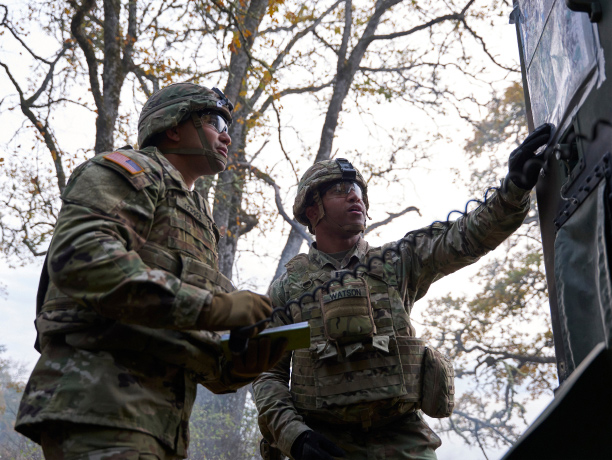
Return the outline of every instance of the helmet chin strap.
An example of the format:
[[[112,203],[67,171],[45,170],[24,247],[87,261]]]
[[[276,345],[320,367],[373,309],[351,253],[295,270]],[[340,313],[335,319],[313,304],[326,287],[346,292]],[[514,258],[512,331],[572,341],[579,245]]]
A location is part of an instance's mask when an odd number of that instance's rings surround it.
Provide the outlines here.
[[[200,118],[195,112],[192,112],[190,117],[195,127],[203,148],[186,148],[164,149],[163,153],[190,155],[200,155],[206,157],[210,167],[214,173],[220,172],[224,170],[227,164],[227,157],[215,151],[210,144],[207,139],[203,129],[203,125]],[[224,166],[219,166],[219,162]]]
[[[336,222],[327,216],[325,216],[325,219],[351,235],[357,235],[365,231],[365,222],[360,224],[353,224],[341,225]]]

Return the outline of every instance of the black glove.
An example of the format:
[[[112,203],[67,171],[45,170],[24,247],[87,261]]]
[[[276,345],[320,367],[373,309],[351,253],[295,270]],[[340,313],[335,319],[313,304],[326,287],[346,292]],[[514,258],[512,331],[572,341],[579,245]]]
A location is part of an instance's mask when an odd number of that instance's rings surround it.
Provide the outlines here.
[[[311,430],[303,433],[294,441],[291,450],[291,456],[297,460],[333,460],[333,457],[345,457],[345,452],[324,436],[317,432]]]
[[[508,177],[514,184],[523,189],[530,190],[536,185],[540,171],[545,160],[542,154],[538,155],[534,155],[535,151],[548,142],[554,129],[554,125],[547,123],[536,128],[523,142],[518,148],[511,152],[508,163],[509,169]]]
[[[278,448],[272,447],[270,443],[263,437],[260,442],[260,453],[263,460],[282,460],[287,459]]]

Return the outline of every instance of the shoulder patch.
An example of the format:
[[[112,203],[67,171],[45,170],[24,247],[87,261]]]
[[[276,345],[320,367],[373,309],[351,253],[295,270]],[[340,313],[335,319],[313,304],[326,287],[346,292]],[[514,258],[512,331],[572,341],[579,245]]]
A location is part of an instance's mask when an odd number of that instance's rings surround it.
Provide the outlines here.
[[[119,152],[113,152],[103,156],[103,158],[116,164],[120,166],[126,170],[133,175],[138,174],[143,172],[144,170],[138,163],[125,155]]]
[[[288,273],[293,272],[301,271],[305,271],[308,266],[309,262],[308,255],[301,253],[290,260],[285,266]]]

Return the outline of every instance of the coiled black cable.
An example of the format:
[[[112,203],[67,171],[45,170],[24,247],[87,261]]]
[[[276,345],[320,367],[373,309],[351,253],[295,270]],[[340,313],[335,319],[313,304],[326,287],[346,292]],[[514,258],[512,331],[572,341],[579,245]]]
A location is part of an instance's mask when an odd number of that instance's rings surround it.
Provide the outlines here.
[[[264,319],[252,325],[236,329],[231,332],[229,346],[232,353],[239,354],[245,350],[248,344],[248,338],[254,329],[259,328],[279,317],[283,323],[288,324],[292,322],[291,315],[291,305],[297,305],[301,309],[306,300],[316,300],[317,294],[321,291],[329,293],[330,287],[336,284],[343,286],[346,277],[357,278],[360,273],[372,272],[373,264],[377,262],[384,264],[386,259],[394,254],[400,257],[402,245],[414,245],[416,237],[420,235],[432,236],[437,228],[448,228],[452,223],[451,216],[456,213],[463,217],[469,213],[468,209],[473,202],[482,207],[488,203],[490,192],[498,191],[500,187],[489,187],[484,193],[484,201],[472,199],[467,202],[464,211],[454,210],[448,213],[445,221],[434,221],[428,227],[409,232],[393,246],[385,249],[381,256],[372,256],[364,263],[359,263],[354,267],[342,272],[339,276],[328,281],[303,294],[298,298],[290,301],[283,306],[274,308],[270,317]]]
[[[448,228],[451,224],[451,216],[456,213],[463,217],[469,213],[468,209],[472,203],[482,206],[488,204],[490,192],[500,191],[500,187],[490,187],[485,190],[483,201],[472,199],[466,203],[464,211],[454,210],[448,213],[445,221],[435,221],[425,228],[416,230],[408,233],[393,246],[384,250],[382,256],[372,256],[364,263],[358,263],[353,269],[345,270],[341,275],[326,282],[303,294],[299,298],[290,301],[283,306],[274,308],[270,317],[262,320],[255,324],[232,331],[230,338],[230,349],[235,353],[240,353],[245,350],[248,343],[248,337],[254,329],[274,320],[278,317],[286,324],[292,323],[290,307],[295,304],[301,309],[307,299],[316,300],[317,293],[321,291],[329,293],[331,286],[335,284],[344,285],[345,278],[349,276],[356,278],[359,274],[372,271],[373,263],[378,262],[384,264],[387,257],[393,254],[400,256],[402,244],[414,244],[416,237],[423,234],[433,236],[434,228]],[[570,143],[579,138],[591,144],[599,136],[602,126],[612,128],[612,123],[604,119],[598,119],[593,125],[590,136],[579,133],[571,133],[566,140]],[[548,147],[531,161],[539,162],[545,174],[548,172],[550,158],[554,157],[560,146],[556,145],[552,148]],[[506,181],[521,176],[516,173],[509,173],[501,187],[505,191]],[[566,199],[561,193],[561,199]],[[529,161],[525,169],[529,168]]]

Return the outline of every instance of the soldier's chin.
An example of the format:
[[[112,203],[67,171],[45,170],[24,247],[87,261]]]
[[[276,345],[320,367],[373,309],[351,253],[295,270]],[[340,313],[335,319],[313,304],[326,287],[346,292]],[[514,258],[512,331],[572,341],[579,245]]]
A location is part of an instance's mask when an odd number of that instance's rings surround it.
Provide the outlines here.
[[[343,229],[348,233],[352,235],[357,235],[365,231],[365,225],[363,224],[348,224],[343,226]]]
[[[225,170],[227,163],[227,158],[219,154],[215,154],[211,155],[208,155],[208,161],[210,169],[212,174],[216,174]]]

